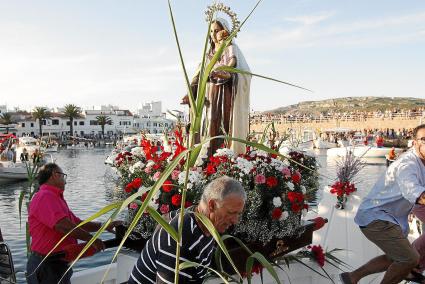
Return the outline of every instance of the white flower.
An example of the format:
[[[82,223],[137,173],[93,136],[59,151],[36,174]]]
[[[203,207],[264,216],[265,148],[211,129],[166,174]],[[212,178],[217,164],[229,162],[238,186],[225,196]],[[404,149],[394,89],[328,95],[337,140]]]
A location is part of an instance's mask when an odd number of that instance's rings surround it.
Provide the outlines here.
[[[191,186],[198,183],[202,181],[203,177],[202,174],[196,171],[189,170],[188,185],[188,189],[189,187],[189,183],[193,184]],[[180,184],[184,184],[186,175],[186,173],[184,170],[182,173],[181,171],[178,177],[178,183]]]
[[[273,200],[273,205],[276,207],[280,207],[282,205],[282,201],[280,197],[274,197]]]
[[[258,155],[256,156],[268,157],[268,153],[264,151],[260,150],[258,150],[256,154]]]
[[[129,171],[132,173],[133,173],[138,169],[142,169],[144,167],[144,163],[140,161],[137,162],[133,165],[129,167]]]
[[[303,194],[306,194],[306,190],[305,186],[302,185],[301,188]]]
[[[280,218],[278,219],[281,221],[282,221],[288,218],[289,215],[287,211],[283,211]]]
[[[134,155],[140,156],[144,156],[144,152],[142,147],[135,147],[131,149],[131,153]]]
[[[249,161],[243,158],[239,157],[236,159],[236,163],[235,167],[239,169],[245,174],[249,174],[250,172],[253,168],[253,164]]]
[[[282,171],[282,170],[285,166],[285,165],[282,161],[275,159],[272,158],[271,161],[270,165],[276,169],[278,171]]]
[[[294,189],[294,184],[291,182],[287,182],[287,185],[292,192]]]
[[[233,158],[235,155],[233,151],[233,150],[226,148],[221,148],[220,150],[219,148],[213,156],[215,157],[218,156],[225,156],[229,158]]]
[[[151,167],[155,165],[155,162],[153,160],[149,160],[146,166],[147,167]]]
[[[148,191],[150,189],[144,186],[141,186],[138,190],[138,192],[143,194],[144,193]]]
[[[187,187],[188,189],[192,189],[193,185],[192,183],[187,183]]]
[[[302,215],[304,218],[307,214],[308,210],[307,209],[303,209],[302,211]]]

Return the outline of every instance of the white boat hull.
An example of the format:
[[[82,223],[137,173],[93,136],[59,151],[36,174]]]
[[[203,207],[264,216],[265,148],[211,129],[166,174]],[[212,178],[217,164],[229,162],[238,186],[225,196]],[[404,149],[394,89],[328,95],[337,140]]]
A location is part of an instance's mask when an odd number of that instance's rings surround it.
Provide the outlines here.
[[[21,180],[25,180],[28,179],[28,175],[26,167],[22,164],[23,165],[15,165],[11,162],[1,162],[0,167],[0,180],[5,181]]]
[[[391,148],[385,147],[380,147],[382,148],[370,146],[347,146],[349,147],[332,148],[327,150],[327,156],[330,157],[335,157],[339,156],[341,157],[345,156],[348,152],[352,152],[355,157],[368,158],[385,158],[385,154],[386,155],[390,152]],[[403,152],[403,149],[399,148],[395,148],[395,153],[398,154]]]
[[[337,143],[327,142],[329,141],[324,141],[320,139],[315,139],[317,140],[313,140],[314,148],[319,149],[328,149],[333,148],[338,146],[338,144]]]

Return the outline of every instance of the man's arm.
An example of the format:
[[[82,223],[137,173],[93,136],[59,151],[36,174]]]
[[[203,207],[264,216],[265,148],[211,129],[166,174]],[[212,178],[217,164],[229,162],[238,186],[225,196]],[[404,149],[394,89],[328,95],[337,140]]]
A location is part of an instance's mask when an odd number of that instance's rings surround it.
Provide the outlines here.
[[[396,177],[395,178],[399,186],[401,192],[404,198],[407,199],[410,203],[415,204],[415,203],[425,205],[425,197],[424,193],[425,191],[425,187],[420,184],[418,175],[417,170],[417,165],[412,161],[407,161],[405,164],[401,165],[399,169],[394,173]]]
[[[103,223],[97,222],[89,222],[79,227],[88,232],[96,232],[101,228],[102,224]],[[123,224],[123,222],[118,220],[114,220],[116,221],[112,221],[106,228],[106,230],[112,233],[115,233],[114,228],[116,228],[118,226]]]
[[[76,226],[69,218],[65,217],[58,221],[54,227],[54,231],[55,230],[65,235],[66,234],[70,232],[72,232],[68,235],[76,239],[82,240],[88,242],[93,237],[91,234],[80,227],[76,229]],[[93,247],[98,251],[104,250],[105,248],[103,243],[100,239],[96,239],[94,243],[93,242]]]

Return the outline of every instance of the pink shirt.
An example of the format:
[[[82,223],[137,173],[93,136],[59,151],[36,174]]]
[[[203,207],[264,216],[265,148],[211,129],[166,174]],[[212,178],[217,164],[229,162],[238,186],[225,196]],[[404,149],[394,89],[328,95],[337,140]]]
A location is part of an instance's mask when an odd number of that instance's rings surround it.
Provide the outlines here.
[[[29,208],[29,218],[28,216],[30,234],[32,238],[31,243],[31,250],[40,254],[45,255],[49,252],[64,235],[61,233],[54,230],[54,226],[62,219],[66,217],[76,224],[80,223],[82,221],[72,213],[63,197],[63,190],[53,186],[45,184],[43,184],[31,200]],[[64,247],[71,244],[77,244],[77,239],[68,236],[54,251],[55,252],[62,251]]]

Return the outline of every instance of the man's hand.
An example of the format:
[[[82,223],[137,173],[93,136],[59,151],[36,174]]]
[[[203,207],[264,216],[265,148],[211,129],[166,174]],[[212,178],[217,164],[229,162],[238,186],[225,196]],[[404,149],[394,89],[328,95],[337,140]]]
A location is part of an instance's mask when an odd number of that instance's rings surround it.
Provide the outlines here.
[[[96,239],[94,243],[92,245],[96,250],[98,252],[103,251],[105,248],[103,241],[99,239]]]
[[[179,104],[185,105],[189,105],[189,99],[188,95],[187,95],[183,97],[181,103]]]
[[[122,225],[123,223],[123,221],[119,220],[114,220],[116,221],[112,221],[106,228],[107,231],[115,234],[116,233],[115,230],[116,227]]]
[[[418,204],[425,205],[425,192],[423,192],[419,197],[416,202]]]

